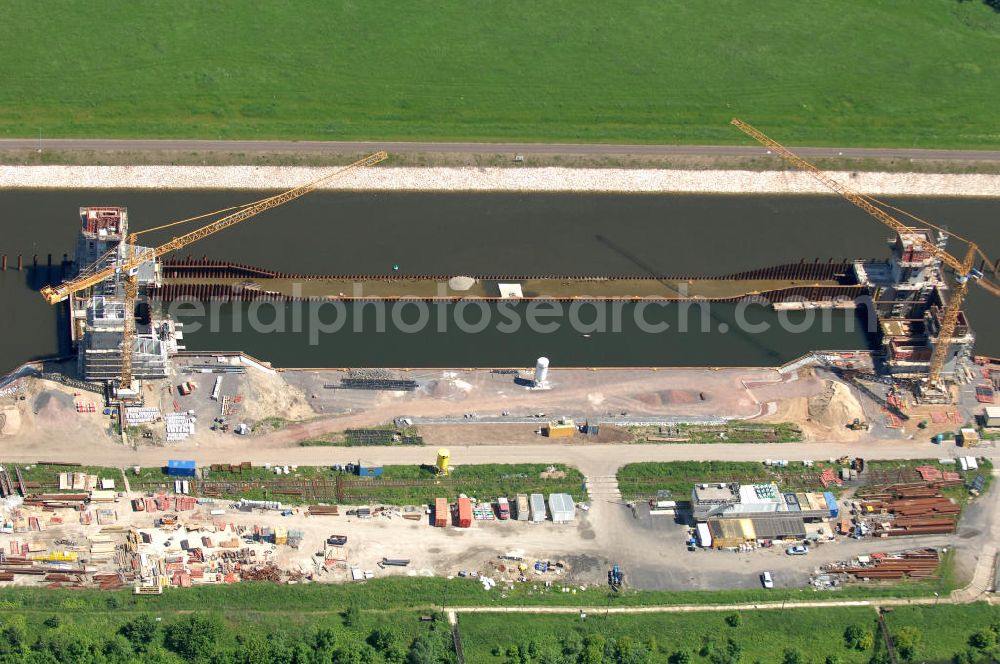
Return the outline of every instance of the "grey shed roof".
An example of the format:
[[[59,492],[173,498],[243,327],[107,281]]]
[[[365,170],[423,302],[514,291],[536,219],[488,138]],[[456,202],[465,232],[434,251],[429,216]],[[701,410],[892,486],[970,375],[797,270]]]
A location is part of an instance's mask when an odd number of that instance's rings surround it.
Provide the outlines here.
[[[772,517],[759,519],[755,518],[751,520],[757,539],[772,539],[805,538],[805,526],[803,518],[795,516],[787,517]]]

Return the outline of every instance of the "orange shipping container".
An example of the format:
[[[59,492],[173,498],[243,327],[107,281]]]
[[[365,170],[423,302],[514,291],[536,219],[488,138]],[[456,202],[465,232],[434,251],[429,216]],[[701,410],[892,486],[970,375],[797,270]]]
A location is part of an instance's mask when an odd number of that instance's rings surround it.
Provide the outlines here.
[[[464,528],[472,527],[472,508],[470,500],[461,496],[458,500],[458,526]]]
[[[447,500],[443,498],[438,498],[435,500],[434,519],[434,525],[437,527],[447,527],[449,518],[449,509]]]

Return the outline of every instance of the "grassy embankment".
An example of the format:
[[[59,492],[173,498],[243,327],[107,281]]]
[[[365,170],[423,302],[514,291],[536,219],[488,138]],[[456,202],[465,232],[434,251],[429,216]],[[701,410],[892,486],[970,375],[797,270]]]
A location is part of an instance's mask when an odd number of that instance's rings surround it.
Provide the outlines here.
[[[593,0],[477,4],[472,15],[466,3],[449,0],[428,6],[377,0],[361,3],[308,1],[246,10],[241,2],[132,3],[123,1],[49,4],[18,0],[6,3],[0,30],[6,73],[0,93],[0,136],[150,137],[447,140],[451,139],[663,143],[750,143],[726,122],[740,115],[790,144],[995,148],[1000,145],[995,112],[1000,104],[1000,15],[981,2],[864,0],[820,4],[783,0],[753,4],[752,20],[739,20],[746,3],[648,0],[609,4]],[[81,48],[78,35],[99,35],[116,48]]]
[[[386,504],[427,504],[438,496],[454,500],[462,493],[485,500],[502,495],[511,496],[517,493],[570,493],[576,501],[585,499],[582,474],[575,468],[560,464],[486,464],[454,466],[449,478],[438,478],[432,467],[412,465],[385,466],[383,476],[355,485],[350,483],[358,477],[336,472],[329,467],[300,466],[291,474],[277,476],[272,469],[256,467],[239,473],[206,469],[199,471],[205,480],[225,483],[220,497],[230,499],[242,498],[279,500],[286,503],[311,502],[300,496],[275,493],[298,480],[333,480],[340,476],[344,477],[346,502],[368,502]],[[61,472],[89,472],[103,478],[114,478],[118,489],[122,489],[122,471],[116,468],[81,466],[59,466],[34,464],[27,470],[22,466],[22,475],[26,481],[38,481],[55,485]],[[140,488],[173,490],[174,477],[167,476],[161,468],[142,468],[137,477],[130,468],[125,470],[134,491]],[[322,502],[336,502],[332,494]],[[400,486],[394,485],[397,480],[407,483]],[[57,492],[53,487],[43,490]]]
[[[929,583],[908,583],[878,586],[858,586],[835,591],[818,592],[810,588],[721,590],[717,591],[649,591],[625,590],[616,594],[603,587],[564,593],[560,587],[546,588],[540,584],[515,584],[513,590],[484,591],[479,581],[469,579],[387,577],[359,584],[329,584],[283,585],[249,582],[224,586],[197,586],[183,589],[169,588],[161,596],[135,596],[129,591],[66,590],[16,587],[5,588],[0,599],[0,610],[36,612],[65,609],[99,611],[111,604],[120,611],[160,610],[165,611],[222,610],[230,606],[243,606],[259,612],[310,612],[334,610],[352,606],[366,610],[410,609],[429,610],[443,606],[526,607],[566,606],[571,607],[635,607],[659,605],[726,605],[742,603],[824,601],[929,597],[940,587]]]

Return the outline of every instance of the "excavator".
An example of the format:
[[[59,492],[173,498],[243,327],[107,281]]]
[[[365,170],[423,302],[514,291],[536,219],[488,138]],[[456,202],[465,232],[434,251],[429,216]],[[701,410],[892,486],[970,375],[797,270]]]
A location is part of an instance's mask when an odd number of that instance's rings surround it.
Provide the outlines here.
[[[45,286],[40,293],[47,302],[54,305],[66,299],[71,295],[86,290],[111,278],[122,278],[125,304],[122,343],[122,368],[118,386],[120,393],[131,389],[133,375],[132,366],[136,331],[134,311],[138,288],[137,274],[140,266],[171,252],[176,251],[208,236],[238,224],[265,211],[278,207],[307,194],[331,180],[358,169],[375,165],[388,158],[387,152],[380,151],[317,179],[279,194],[247,204],[175,222],[129,235],[125,243],[108,253],[115,254],[109,265],[104,259],[111,257],[107,254],[75,278],[55,286]],[[200,228],[176,237],[157,247],[139,249],[137,241],[139,235],[225,212],[232,212]]]
[[[937,245],[912,234],[915,229],[903,223],[885,210],[890,209],[941,232],[943,229],[868,195],[860,194],[821,170],[751,125],[737,118],[732,118],[731,124],[792,165],[802,170],[897,233],[909,233],[921,250],[931,254],[954,271],[955,286],[946,304],[930,360],[928,375],[919,386],[920,392],[932,399],[950,400],[948,389],[942,377],[942,372],[957,325],[961,308],[967,294],[970,283],[975,282],[992,295],[1000,296],[1000,286],[983,272],[988,269],[994,278],[998,272],[996,264],[973,242],[949,232],[949,236],[965,243],[967,249],[961,260]],[[981,270],[974,267],[977,259],[981,259]]]

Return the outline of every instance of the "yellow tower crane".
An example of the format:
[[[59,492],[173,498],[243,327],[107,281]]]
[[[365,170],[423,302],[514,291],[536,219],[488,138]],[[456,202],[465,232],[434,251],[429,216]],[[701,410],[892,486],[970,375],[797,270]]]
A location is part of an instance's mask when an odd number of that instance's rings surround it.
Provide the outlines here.
[[[967,243],[965,256],[960,260],[940,247],[917,236],[912,236],[916,244],[955,271],[956,287],[946,305],[931,358],[928,376],[929,388],[946,392],[940,375],[944,365],[970,281],[977,281],[985,290],[1000,297],[1000,287],[973,266],[978,256],[995,275],[997,270],[985,253],[973,242],[951,233],[951,236]],[[914,229],[901,222],[882,208],[887,207],[903,212],[872,197],[858,193],[792,152],[759,130],[737,118],[733,118],[731,124],[788,162],[804,171],[897,233],[912,233]],[[917,218],[904,212],[913,219]]]
[[[243,206],[239,206],[237,211],[191,232],[174,238],[158,247],[138,250],[136,242],[138,233],[131,233],[125,247],[113,264],[103,269],[87,270],[79,276],[56,286],[47,286],[41,289],[42,296],[51,304],[56,304],[73,294],[94,286],[117,275],[124,276],[125,311],[122,346],[122,367],[120,387],[128,389],[132,381],[132,360],[135,331],[134,309],[137,292],[137,274],[139,267],[168,253],[185,247],[203,238],[235,225],[252,217],[296,199],[337,177],[359,168],[371,166],[387,159],[387,152],[380,151],[315,180],[284,192]],[[201,218],[208,215],[201,216],[161,226],[143,233]]]

